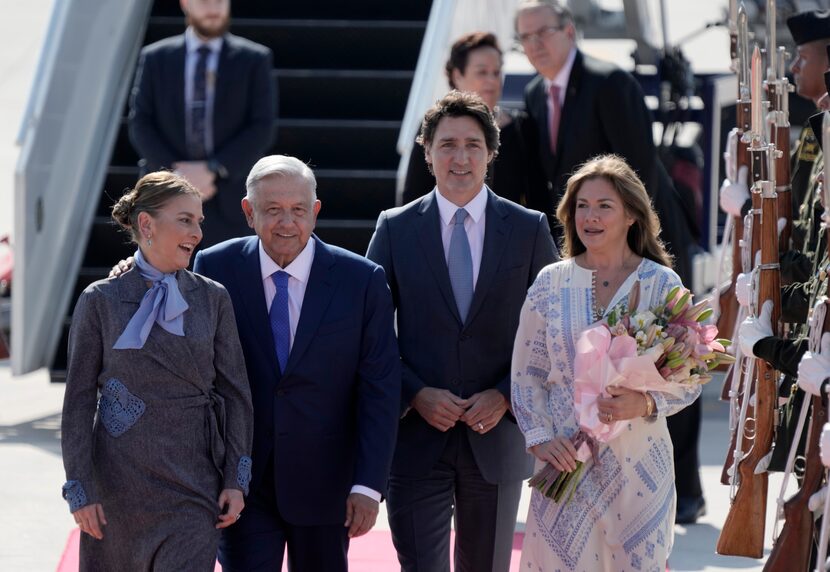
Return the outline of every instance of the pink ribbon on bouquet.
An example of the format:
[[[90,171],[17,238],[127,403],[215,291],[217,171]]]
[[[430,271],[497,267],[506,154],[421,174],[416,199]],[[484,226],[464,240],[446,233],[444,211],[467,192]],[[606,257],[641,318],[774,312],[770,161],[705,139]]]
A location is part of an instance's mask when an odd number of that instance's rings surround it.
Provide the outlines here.
[[[600,442],[606,443],[617,437],[626,427],[630,420],[614,421],[610,423],[600,422],[597,400],[599,396],[610,397],[605,388],[612,386],[624,387],[637,391],[660,391],[679,396],[685,391],[680,384],[667,382],[657,370],[651,357],[637,355],[637,344],[635,339],[628,335],[613,336],[603,323],[586,329],[577,340],[574,368],[574,395],[576,420],[583,431]],[[587,452],[580,449],[580,457],[585,456]]]

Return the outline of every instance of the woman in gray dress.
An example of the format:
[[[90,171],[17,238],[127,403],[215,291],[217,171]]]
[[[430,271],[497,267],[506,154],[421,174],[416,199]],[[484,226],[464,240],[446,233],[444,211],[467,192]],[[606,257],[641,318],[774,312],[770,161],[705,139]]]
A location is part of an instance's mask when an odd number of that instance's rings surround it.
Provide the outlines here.
[[[62,422],[62,450],[67,479],[62,491],[81,530],[80,570],[213,570],[220,529],[232,525],[240,516],[251,475],[252,411],[250,392],[230,298],[222,285],[185,270],[201,237],[202,206],[199,192],[182,177],[165,171],[147,175],[113,207],[113,218],[131,234],[138,247],[133,268],[118,277],[92,283],[80,296],[73,317],[69,341],[69,363]]]

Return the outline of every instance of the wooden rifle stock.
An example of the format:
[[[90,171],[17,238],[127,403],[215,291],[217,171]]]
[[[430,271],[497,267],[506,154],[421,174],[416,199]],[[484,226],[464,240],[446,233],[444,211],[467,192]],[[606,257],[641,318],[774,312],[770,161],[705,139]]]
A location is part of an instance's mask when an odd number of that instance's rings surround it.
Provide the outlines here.
[[[755,469],[771,449],[774,431],[774,414],[777,398],[776,373],[765,360],[758,359],[756,365],[755,394],[755,433],[751,449],[738,466],[739,487],[718,540],[716,550],[720,554],[761,558],[763,553],[768,477],[766,470],[756,474]],[[777,324],[780,314],[780,275],[778,267],[777,200],[774,189],[774,181],[770,181],[767,170],[770,148],[752,151],[753,179],[763,181],[760,185],[761,192],[753,191],[753,205],[757,198],[763,202],[760,231],[761,264],[759,277],[758,314],[765,300],[773,301],[772,325]],[[744,399],[750,398],[749,391],[744,391]]]
[[[800,489],[784,504],[785,523],[764,568],[764,572],[808,572],[809,570],[814,528],[814,519],[808,505],[810,497],[820,488],[824,472],[819,450],[821,432],[827,417],[827,413],[821,396],[812,396],[812,415],[805,454],[806,460],[806,468]]]

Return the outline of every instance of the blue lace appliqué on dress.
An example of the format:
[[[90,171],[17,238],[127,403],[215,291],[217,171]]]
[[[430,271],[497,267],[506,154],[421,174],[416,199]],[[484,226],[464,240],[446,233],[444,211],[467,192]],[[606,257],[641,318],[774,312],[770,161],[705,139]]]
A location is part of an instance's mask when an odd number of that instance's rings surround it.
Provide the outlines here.
[[[237,472],[237,483],[240,487],[245,495],[247,496],[249,492],[249,485],[251,481],[251,475],[252,461],[251,457],[243,456],[239,460]]]
[[[74,512],[88,504],[87,496],[83,487],[79,481],[71,480],[65,483],[62,488],[62,497],[69,503],[70,512]]]
[[[99,419],[108,433],[113,437],[119,437],[133,426],[145,411],[145,402],[129,392],[125,385],[115,378],[110,378],[103,386],[98,406]]]

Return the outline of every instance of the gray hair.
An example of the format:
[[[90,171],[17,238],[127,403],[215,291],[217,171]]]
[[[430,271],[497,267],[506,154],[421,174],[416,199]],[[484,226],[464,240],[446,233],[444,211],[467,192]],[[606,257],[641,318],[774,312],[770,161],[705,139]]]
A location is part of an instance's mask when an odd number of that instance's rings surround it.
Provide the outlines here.
[[[311,193],[313,203],[317,198],[316,190],[317,184],[313,171],[304,163],[297,158],[285,155],[269,155],[258,160],[251,170],[246,180],[246,196],[248,200],[252,200],[259,182],[264,179],[272,176],[305,179],[308,183]]]
[[[539,8],[549,8],[557,18],[559,22],[559,26],[566,26],[569,24],[574,24],[574,20],[573,15],[570,9],[558,0],[522,0],[515,13],[514,20],[514,31],[517,30],[518,17],[522,12]]]

